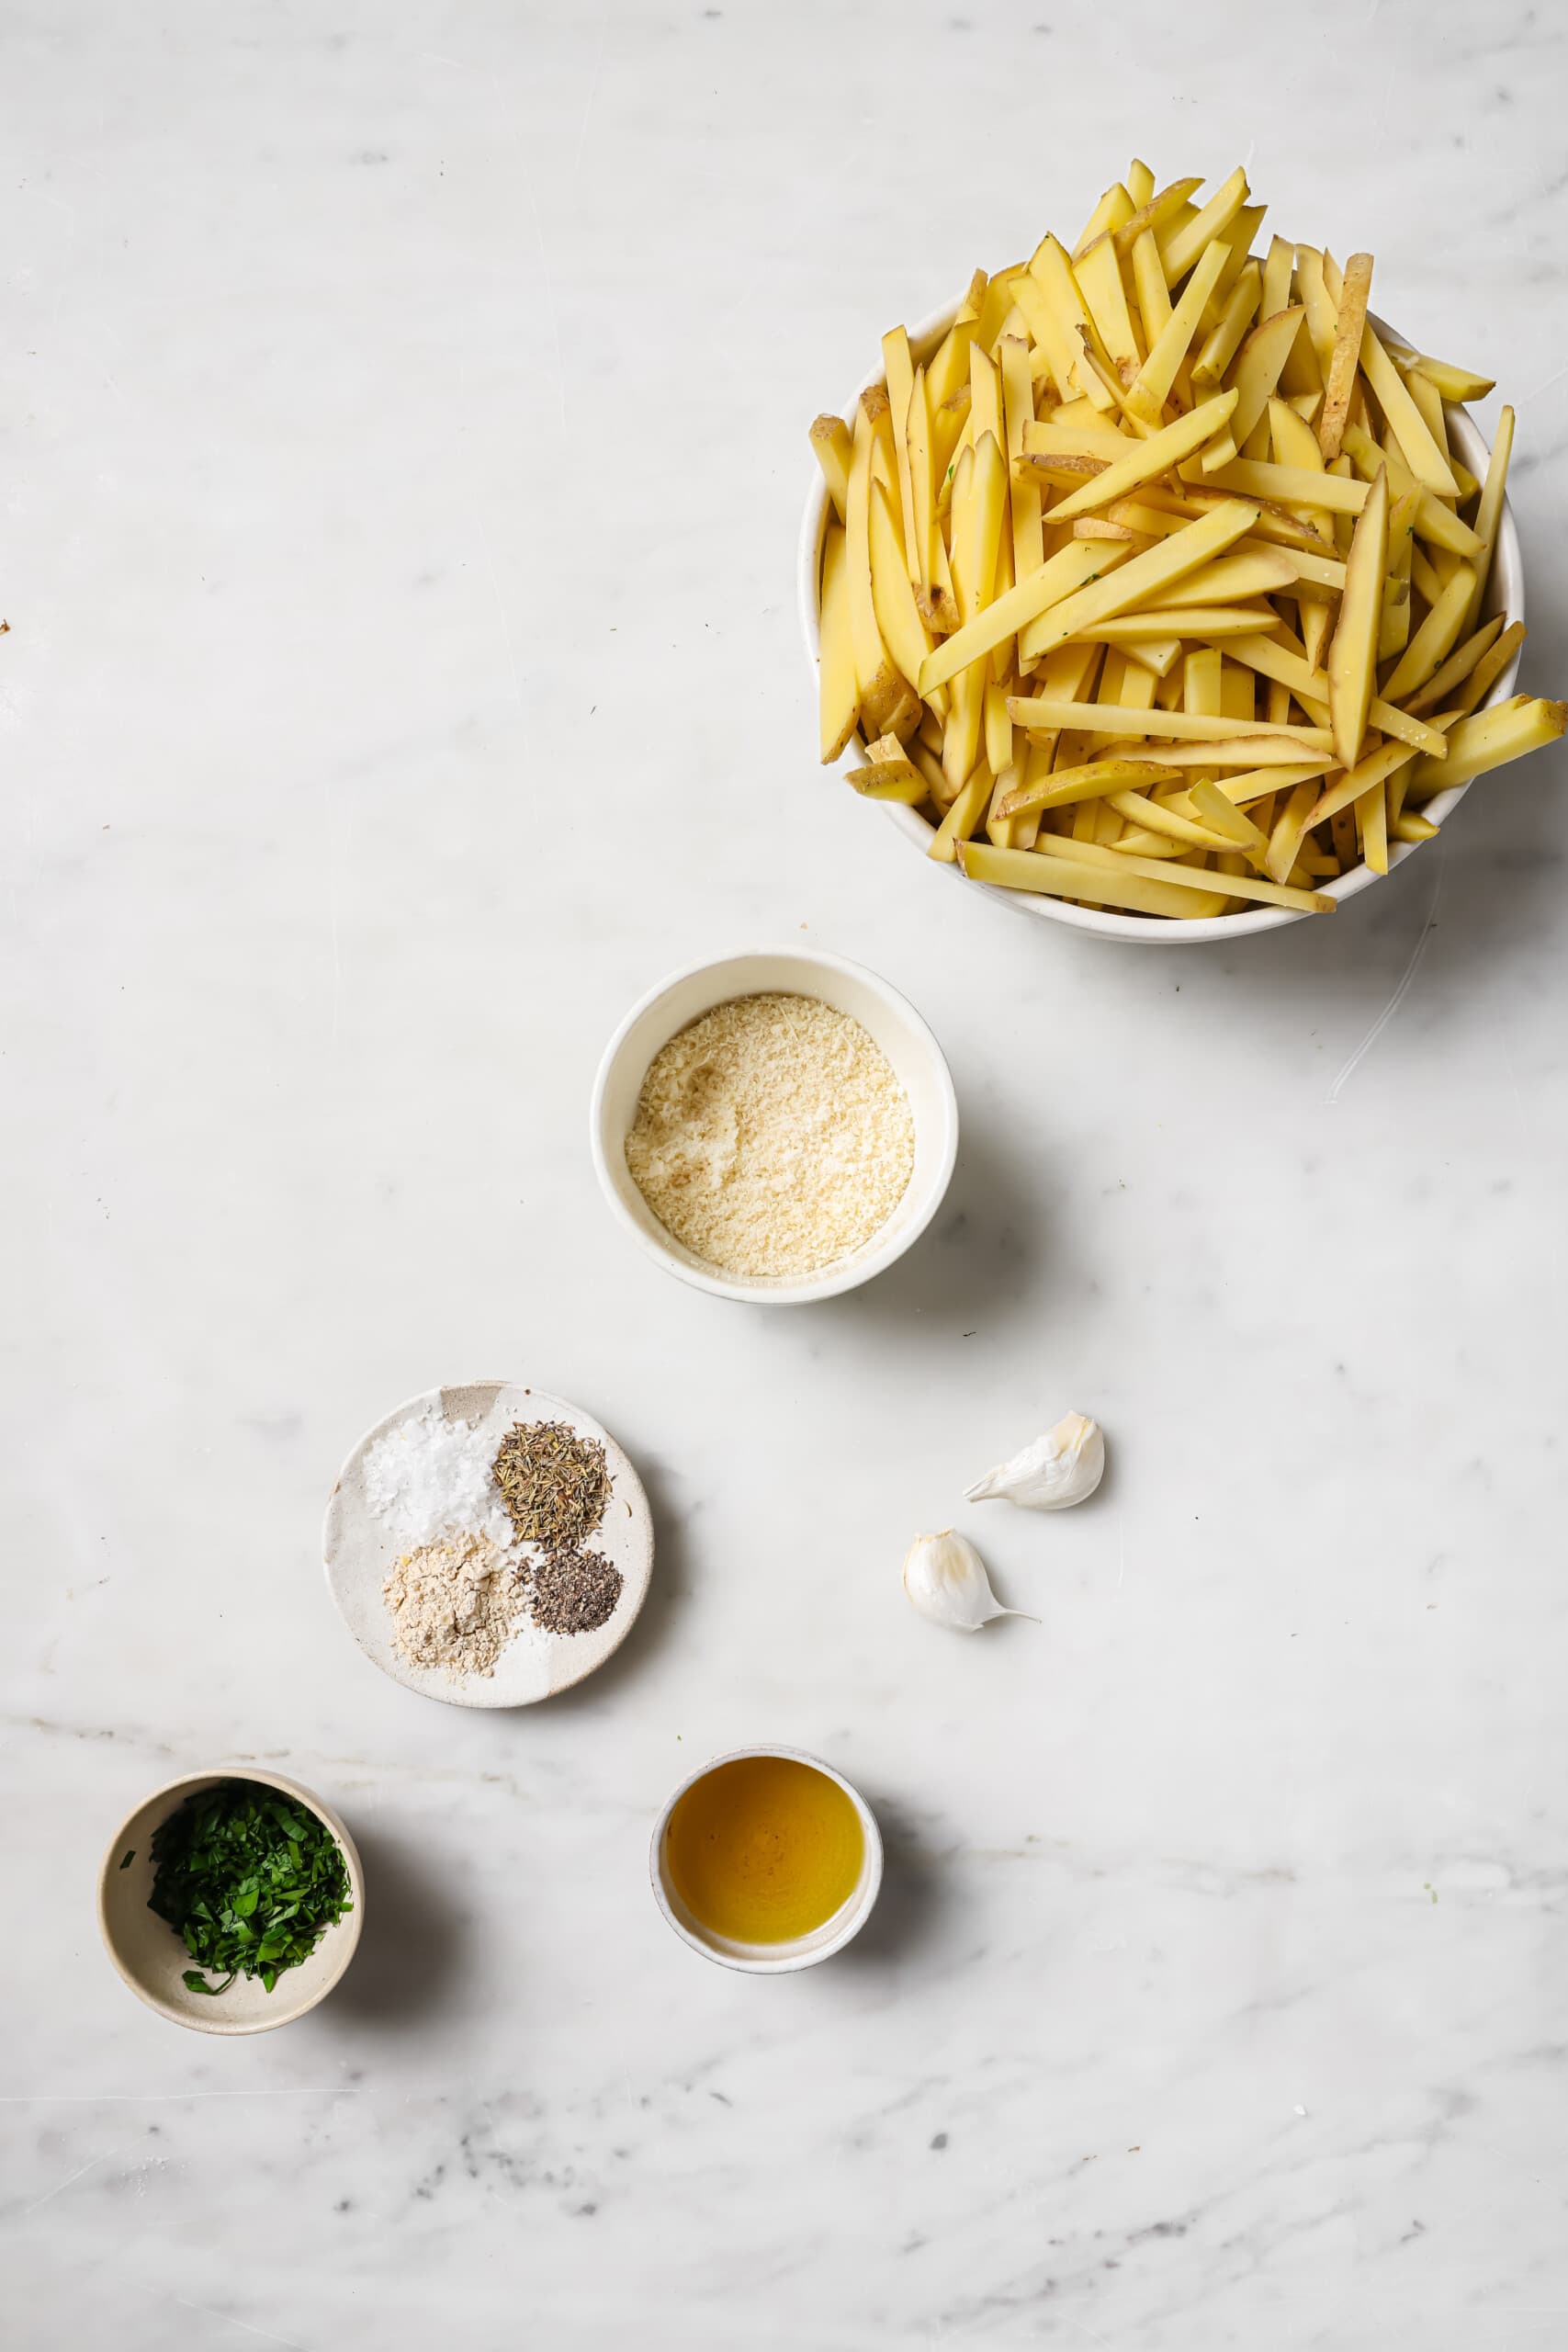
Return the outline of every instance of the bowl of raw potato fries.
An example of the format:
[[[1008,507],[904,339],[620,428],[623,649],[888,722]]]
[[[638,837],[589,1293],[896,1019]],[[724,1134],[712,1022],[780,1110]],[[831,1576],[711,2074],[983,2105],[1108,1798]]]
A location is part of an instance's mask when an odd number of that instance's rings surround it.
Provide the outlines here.
[[[1071,249],[1054,237],[909,333],[895,327],[847,417],[822,415],[810,429],[819,469],[802,527],[799,582],[803,629],[818,680],[821,752],[938,865],[1032,912],[1122,939],[1184,944],[1224,939],[1331,911],[1437,834],[1475,777],[1563,734],[1565,705],[1512,693],[1524,632],[1522,564],[1506,490],[1515,417],[1506,407],[1490,450],[1465,411],[1493,381],[1405,343],[1369,309],[1373,260],[1274,239],[1255,253],[1263,213],[1237,169],[1205,201],[1194,178],[1165,186],[1138,162],[1100,199]]]

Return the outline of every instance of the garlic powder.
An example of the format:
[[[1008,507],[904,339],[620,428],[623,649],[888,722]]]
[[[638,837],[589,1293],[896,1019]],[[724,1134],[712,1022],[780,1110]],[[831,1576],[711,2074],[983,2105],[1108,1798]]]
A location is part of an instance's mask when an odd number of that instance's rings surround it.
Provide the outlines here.
[[[666,1043],[646,1074],[625,1151],[629,1171],[655,1216],[694,1254],[724,1272],[759,1278],[798,1277],[839,1261],[863,1247],[890,1217],[908,1187],[914,1162],[915,1130],[907,1097],[886,1057],[861,1023],[817,999],[796,993],[765,992],[728,1001],[701,1016]]]

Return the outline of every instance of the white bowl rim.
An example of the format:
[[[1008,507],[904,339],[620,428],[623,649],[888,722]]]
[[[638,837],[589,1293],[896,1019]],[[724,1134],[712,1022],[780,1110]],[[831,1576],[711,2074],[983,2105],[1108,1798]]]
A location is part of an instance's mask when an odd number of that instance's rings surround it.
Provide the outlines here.
[[[1164,922],[978,883],[971,885],[1020,914],[1141,945],[1202,945],[1279,930],[1309,918],[1303,911],[1264,905],[1221,917]],[[828,490],[818,469],[813,468],[797,549],[797,603],[807,655],[814,684],[818,676],[819,639],[817,605],[820,540]],[[1524,620],[1525,605],[1522,557],[1510,501],[1505,493],[1495,555],[1492,583],[1506,583],[1503,608],[1506,623]],[[1489,456],[1489,447],[1464,407],[1445,403],[1450,430],[1470,471],[1479,470],[1472,459]],[[885,802],[880,812],[924,854],[935,831],[914,808]],[[937,308],[908,333],[916,349],[947,333],[963,298]],[[1324,885],[1325,893],[1342,902],[1382,878],[1364,864]],[[1520,657],[1517,652],[1495,683],[1483,707],[1489,707],[1514,694]],[[1468,782],[1434,795],[1429,805],[1441,825],[1470,788]],[[851,414],[863,391],[884,382],[884,369],[874,367],[856,388],[842,413]],[[1425,843],[1390,843],[1391,873]],[[1406,349],[1406,339],[1374,313],[1368,314],[1373,327]],[[961,881],[955,867],[943,869]]]
[[[97,1878],[96,1909],[100,1939],[106,1953],[121,1980],[154,2014],[182,2028],[228,2039],[238,2039],[278,2029],[310,2013],[337,1987],[354,1957],[363,1928],[365,1904],[364,1869],[356,1844],[341,1815],[320,1794],[290,1776],[252,1761],[233,1760],[193,1769],[151,1789],[125,1812],[105,1849]],[[352,1910],[325,1931],[334,1939],[333,1970],[309,1996],[271,2013],[227,2019],[216,2008],[189,2013],[157,1994],[125,1965],[108,1925],[107,1894],[120,1863],[126,1835],[139,1815],[161,1800],[170,1800],[161,1818],[166,1820],[186,1795],[227,1779],[253,1781],[290,1796],[322,1821],[344,1852],[353,1899]]]
[[[846,1776],[817,1755],[790,1746],[764,1744],[716,1755],[691,1772],[669,1796],[656,1821],[649,1847],[650,1882],[658,1905],[673,1931],[690,1947],[713,1962],[746,1974],[793,1973],[834,1956],[858,1935],[878,1900],[884,1873],[884,1848],[879,1824],[867,1800]],[[843,1790],[854,1805],[865,1842],[866,1871],[861,1893],[843,1906],[849,1917],[829,1941],[805,1951],[791,1947],[773,1959],[721,1951],[691,1931],[675,1909],[665,1883],[661,1858],[665,1834],[676,1804],[696,1783],[727,1764],[752,1759],[775,1758],[802,1763],[829,1778]]]
[[[606,1044],[595,1079],[590,1108],[590,1145],[597,1179],[615,1217],[652,1261],[694,1287],[716,1296],[760,1306],[793,1306],[815,1303],[859,1288],[895,1263],[928,1228],[947,1193],[956,1159],[959,1116],[951,1069],[939,1041],[919,1012],[901,991],[866,967],[830,951],[791,944],[739,948],[723,956],[702,957],[669,972],[631,1006]],[[924,1205],[895,1234],[805,1278],[765,1284],[730,1277],[683,1252],[672,1236],[669,1246],[643,1227],[628,1210],[613,1178],[604,1133],[604,1105],[610,1079],[634,1027],[660,1000],[685,981],[760,957],[799,965],[803,972],[828,970],[864,985],[907,1024],[927,1056],[942,1107],[944,1130]]]

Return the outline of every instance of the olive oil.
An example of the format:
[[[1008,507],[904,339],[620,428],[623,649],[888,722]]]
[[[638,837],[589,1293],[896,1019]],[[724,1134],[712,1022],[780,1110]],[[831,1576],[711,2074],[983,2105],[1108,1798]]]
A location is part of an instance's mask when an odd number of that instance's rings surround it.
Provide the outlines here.
[[[683,1793],[672,1810],[665,1838],[670,1880],[694,1919],[710,1932],[741,1944],[785,1943],[807,1935],[825,1924],[847,1902],[860,1880],[865,1843],[857,1808],[843,1789],[825,1773],[793,1758],[774,1756],[741,1758],[716,1766]]]

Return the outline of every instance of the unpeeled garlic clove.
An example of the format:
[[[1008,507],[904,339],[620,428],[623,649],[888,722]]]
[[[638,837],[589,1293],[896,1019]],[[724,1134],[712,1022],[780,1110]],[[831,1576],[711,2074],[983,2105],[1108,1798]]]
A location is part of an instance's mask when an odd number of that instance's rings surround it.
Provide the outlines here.
[[[981,1556],[965,1537],[951,1530],[918,1536],[908,1552],[903,1571],[904,1589],[913,1607],[932,1622],[957,1630],[975,1632],[996,1617],[1025,1613],[1007,1609],[996,1600]]]
[[[1094,1419],[1070,1412],[1050,1430],[989,1472],[966,1491],[966,1499],[1007,1499],[1025,1509],[1052,1511],[1078,1504],[1096,1490],[1103,1476],[1105,1456],[1102,1432]]]

